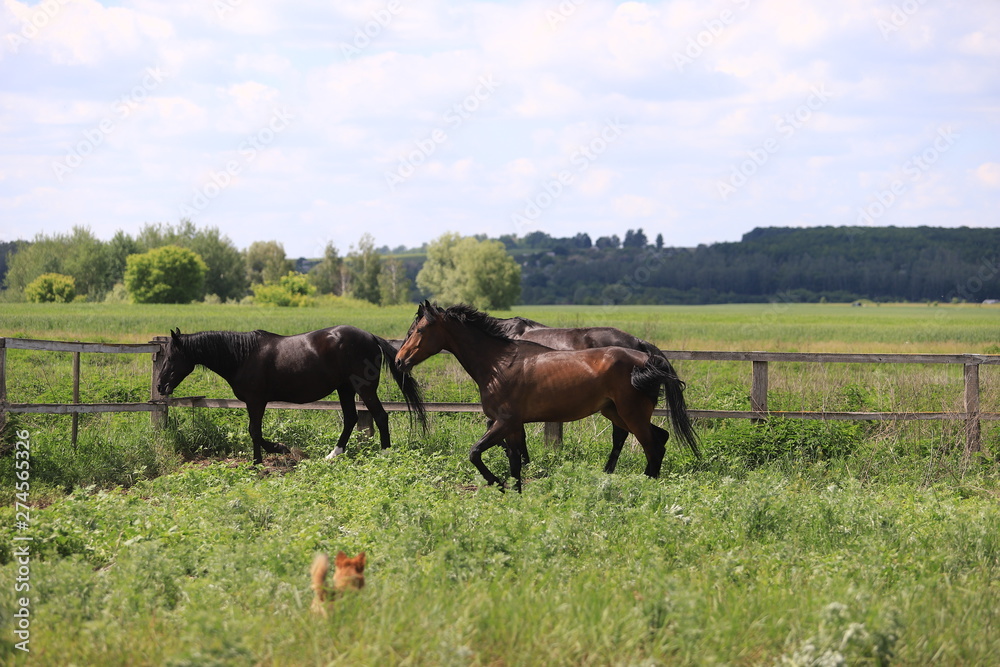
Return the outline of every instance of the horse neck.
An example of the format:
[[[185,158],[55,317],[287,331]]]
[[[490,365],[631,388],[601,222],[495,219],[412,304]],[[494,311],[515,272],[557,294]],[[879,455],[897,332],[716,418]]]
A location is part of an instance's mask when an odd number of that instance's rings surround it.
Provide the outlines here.
[[[245,333],[239,332],[203,332],[192,336],[198,336],[197,342],[186,347],[185,351],[194,363],[202,365],[227,380],[231,378],[248,355],[251,349],[256,347],[256,332]]]
[[[455,322],[449,325],[447,331],[447,341],[443,348],[451,352],[474,381],[481,385],[493,376],[499,359],[517,345],[513,341],[492,336],[475,328]]]

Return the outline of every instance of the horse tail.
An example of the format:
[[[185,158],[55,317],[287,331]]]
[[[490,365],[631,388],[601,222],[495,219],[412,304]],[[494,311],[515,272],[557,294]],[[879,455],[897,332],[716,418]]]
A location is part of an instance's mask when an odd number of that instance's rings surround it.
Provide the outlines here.
[[[675,432],[690,448],[696,458],[701,459],[697,436],[694,431],[687,409],[683,393],[686,385],[678,376],[669,360],[658,349],[656,354],[650,354],[645,366],[638,366],[633,369],[631,379],[633,387],[645,393],[655,401],[658,399],[660,386],[664,387],[666,400],[670,413],[671,422]]]
[[[388,369],[403,395],[408,408],[412,414],[416,414],[421,426],[426,430],[427,424],[425,407],[420,386],[410,373],[402,370],[395,364],[396,349],[389,341],[373,334],[376,341],[382,353],[382,361],[384,368]]]

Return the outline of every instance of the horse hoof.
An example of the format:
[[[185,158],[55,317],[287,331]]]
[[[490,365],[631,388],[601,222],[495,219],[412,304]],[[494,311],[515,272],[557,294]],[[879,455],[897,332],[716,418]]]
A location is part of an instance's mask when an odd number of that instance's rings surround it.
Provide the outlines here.
[[[335,458],[337,456],[344,454],[346,450],[340,447],[335,447],[325,458],[328,460]]]

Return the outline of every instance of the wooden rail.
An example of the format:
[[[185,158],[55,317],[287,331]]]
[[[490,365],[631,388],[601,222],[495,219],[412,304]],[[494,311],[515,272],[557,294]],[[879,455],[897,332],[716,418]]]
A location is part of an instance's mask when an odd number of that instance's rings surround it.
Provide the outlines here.
[[[750,395],[751,411],[690,409],[692,418],[748,418],[759,422],[771,417],[802,419],[899,421],[916,420],[958,420],[966,422],[966,453],[979,451],[981,447],[981,421],[1000,421],[1000,413],[980,411],[980,365],[1000,365],[1000,355],[960,354],[880,354],[686,351],[672,350],[664,352],[672,360],[751,362]],[[214,408],[244,408],[242,401],[201,397],[165,397],[158,393],[155,380],[163,361],[162,348],[167,339],[161,336],[147,344],[113,344],[0,338],[0,426],[8,413],[36,413],[69,414],[73,417],[72,443],[76,443],[78,414],[109,412],[149,412],[154,425],[164,425],[169,407]],[[964,371],[964,410],[960,412],[869,412],[777,411],[768,409],[768,375],[770,362],[917,364],[962,364]],[[150,401],[138,403],[80,403],[80,353],[148,353],[152,355]],[[6,394],[6,349],[73,352],[73,400],[69,404],[9,403]],[[478,403],[452,403],[432,402],[426,404],[428,412],[474,413],[483,411]],[[338,401],[318,401],[305,404],[278,402],[269,403],[268,408],[306,410],[341,410]],[[554,444],[562,440],[562,424],[548,422],[545,426],[545,439]],[[359,425],[370,432],[373,428],[369,412],[359,405]],[[404,402],[385,402],[384,407],[391,412],[407,411]],[[653,413],[660,416],[670,415],[667,409],[657,409]]]

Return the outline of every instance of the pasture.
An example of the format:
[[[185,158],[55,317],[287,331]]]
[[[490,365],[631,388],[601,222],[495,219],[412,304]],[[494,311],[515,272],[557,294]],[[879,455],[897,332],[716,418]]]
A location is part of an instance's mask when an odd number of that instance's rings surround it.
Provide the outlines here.
[[[480,415],[431,415],[428,433],[412,428],[405,414],[390,415],[393,447],[383,452],[363,434],[355,432],[345,456],[323,461],[340,432],[340,414],[270,410],[263,433],[310,456],[295,466],[280,458],[252,467],[245,411],[174,409],[167,430],[152,430],[148,414],[80,416],[80,443],[72,450],[68,416],[12,415],[0,441],[0,655],[32,664],[233,665],[927,664],[991,664],[1000,652],[1000,515],[996,427],[984,421],[983,454],[964,457],[962,422],[903,423],[707,420],[696,423],[705,459],[697,463],[671,439],[661,479],[643,477],[644,456],[630,438],[614,476],[600,472],[611,444],[609,423],[596,417],[568,425],[560,448],[543,446],[540,425],[530,425],[523,495],[487,488],[466,457],[485,427]],[[863,352],[998,353],[1000,309],[966,306],[887,305],[867,307],[779,304],[695,307],[523,307],[511,313],[562,326],[615,325],[668,349]],[[184,307],[4,304],[0,335],[62,340],[145,342],[178,326],[183,331],[262,328],[286,334],[350,323],[387,338],[402,338],[417,308],[332,307],[293,309],[193,305]],[[961,410],[962,369],[946,366],[781,363],[771,370],[772,409]],[[144,401],[149,396],[149,355],[84,355],[82,401]],[[8,400],[69,402],[70,354],[8,350]],[[310,615],[309,565],[316,551],[368,552],[367,587],[339,599],[326,620]],[[676,362],[694,408],[748,409],[749,367],[744,362]],[[476,388],[451,358],[434,357],[415,369],[430,401],[476,401]],[[26,531],[16,527],[15,446],[18,431],[31,434],[30,517]],[[14,549],[29,544],[30,654],[15,650],[20,572]],[[227,384],[198,368],[176,394],[232,398]],[[982,367],[982,410],[1000,411],[995,366]],[[401,400],[396,387],[383,376],[382,399]],[[496,448],[484,458],[493,470],[506,469]]]

